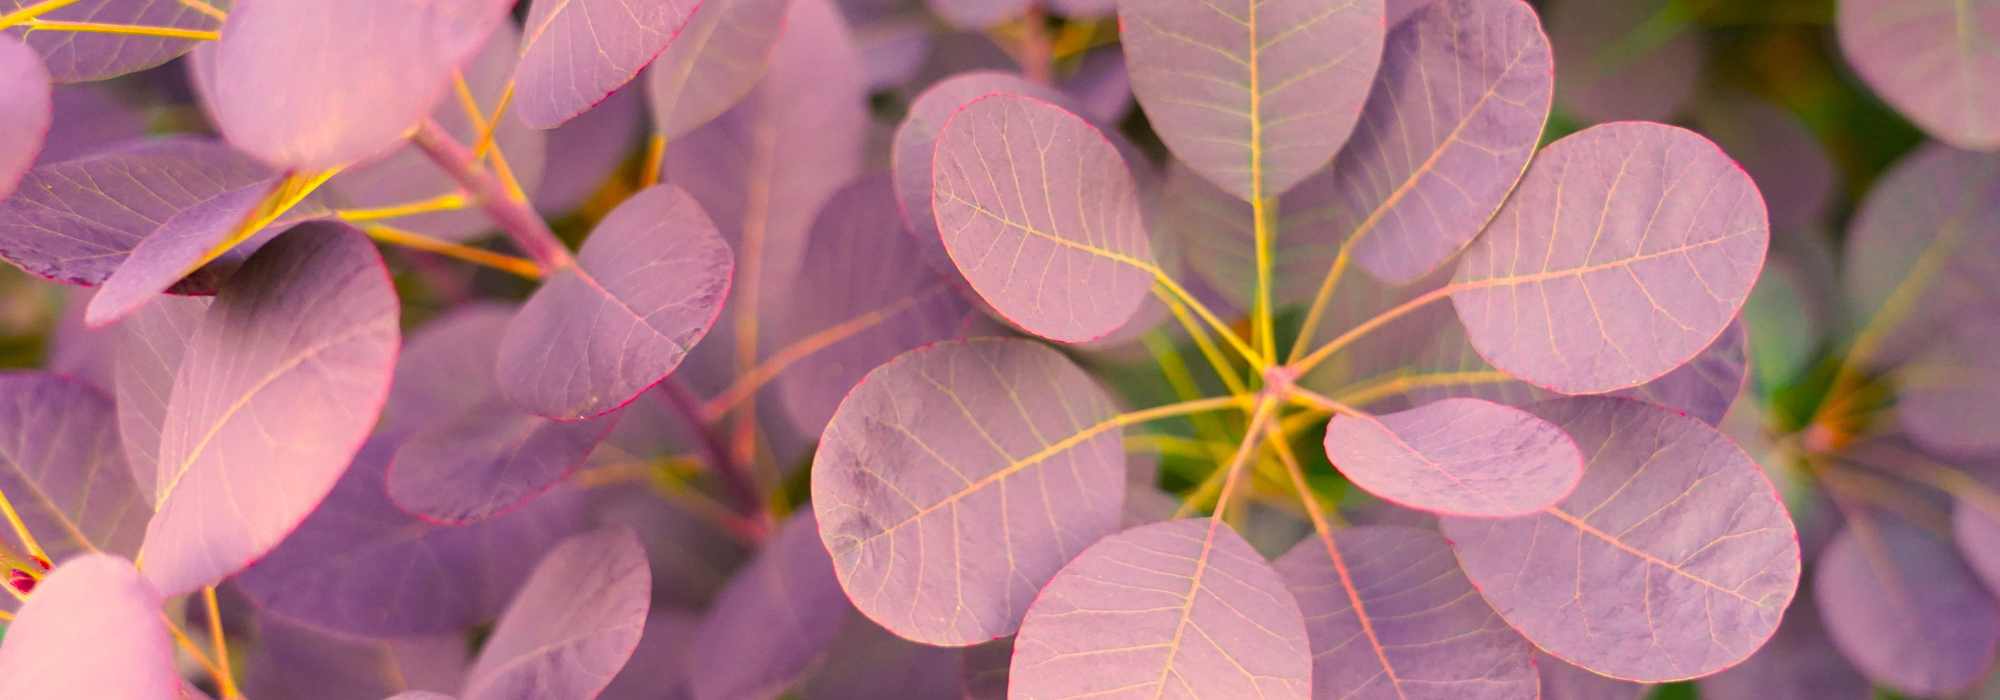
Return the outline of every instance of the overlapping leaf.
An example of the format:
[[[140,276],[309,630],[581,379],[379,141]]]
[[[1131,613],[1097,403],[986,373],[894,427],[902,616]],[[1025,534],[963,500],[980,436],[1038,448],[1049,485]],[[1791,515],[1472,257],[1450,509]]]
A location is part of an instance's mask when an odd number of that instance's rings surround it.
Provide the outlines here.
[[[1824,217],[1833,198],[1838,170],[1829,153],[1799,119],[1778,106],[1748,97],[1738,96],[1704,102],[1694,110],[1700,131],[1714,140],[1746,169],[1758,186],[1767,204],[1774,232],[1792,231],[1815,224]]]
[[[1946,695],[1970,689],[1986,677],[2000,642],[2000,606],[1950,544],[1918,525],[1885,515],[1853,521],[1827,547],[1816,568],[1814,594],[1827,629],[1838,648],[1868,679],[1894,690],[1914,695]]]
[[[129,556],[137,551],[149,511],[147,499],[135,486],[118,447],[114,408],[110,401],[93,389],[76,381],[49,374],[0,373],[0,493],[7,494],[13,507],[56,564],[80,553],[106,552]]]
[[[1771,636],[1798,586],[1800,562],[1796,531],[1761,468],[1730,441],[1700,421],[1639,402],[1612,398],[1571,398],[1537,405],[1534,412],[1567,430],[1590,460],[1581,482],[1568,498],[1535,516],[1496,520],[1444,518],[1440,528],[1453,545],[1464,571],[1501,616],[1544,651],[1599,674],[1645,683],[1683,679],[1711,674],[1745,659]]]
[[[398,450],[388,476],[388,494],[396,506],[425,520],[448,524],[462,524],[488,518],[512,509],[547,490],[583,463],[618,421],[616,414],[584,421],[562,422],[524,413],[505,401],[496,400],[414,434]]]
[[[517,70],[517,104],[524,121],[535,128],[552,129],[586,111],[638,75],[679,37],[697,11],[705,8],[704,0],[668,0],[635,3],[628,0],[532,0],[525,24],[525,37]]]
[[[1639,700],[1648,694],[1648,685],[1609,678],[1582,669],[1556,658],[1537,652],[1535,657],[1541,684],[1541,698],[1548,700]]]
[[[823,654],[848,622],[857,618],[836,579],[812,511],[793,516],[752,563],[733,579],[702,622],[692,649],[691,667],[703,670],[689,679],[693,700],[728,700],[734,698],[775,696],[796,682]]]
[[[193,39],[110,33],[87,33],[60,31],[35,31],[29,25],[8,28],[5,33],[22,41],[39,53],[56,81],[67,83],[103,80],[161,65],[189,51],[199,42]],[[39,12],[37,18],[49,21],[136,25],[188,30],[217,30],[223,23],[184,3],[159,0],[84,0]],[[0,0],[0,16],[45,3],[34,0]]]
[[[537,209],[547,214],[556,214],[576,209],[609,180],[620,167],[639,139],[645,107],[641,91],[628,89],[616,92],[595,108],[562,127],[546,132],[546,159],[542,184],[530,195]]]
[[[598,697],[602,700],[654,700],[663,696],[677,699],[686,697],[686,686],[696,675],[690,659],[701,618],[695,613],[656,605],[649,613],[640,642],[627,664]]]
[[[32,50],[11,38],[0,37],[0,122],[11,125],[0,137],[0,199],[4,199],[13,192],[20,179],[36,161],[51,127],[53,116],[53,101],[48,73]]]
[[[1068,698],[1126,692],[1146,696],[1308,698],[1312,691],[1313,654],[1300,608],[1275,570],[1230,527],[1204,519],[1183,519],[1139,527],[1101,540],[1068,565],[1043,590],[1021,626],[1010,671],[1011,697]]]
[[[799,696],[813,700],[872,700],[891,697],[913,700],[961,700],[961,650],[919,644],[903,639],[856,615],[834,641],[824,662],[796,689]]]
[[[1706,55],[1700,34],[1689,29],[1688,20],[1670,0],[1630,0],[1612,3],[1595,0],[1557,0],[1543,4],[1550,19],[1548,30],[1558,58],[1558,98],[1565,109],[1592,123],[1634,119],[1671,120],[1695,93]]]
[[[141,552],[149,579],[170,596],[217,582],[269,551],[305,519],[334,485],[376,421],[387,392],[399,340],[398,301],[381,260],[368,241],[342,224],[310,224],[278,238],[258,252],[227,282],[193,336],[177,376],[161,436],[155,512]]]
[[[2000,56],[1991,49],[2000,38],[2000,4],[1986,0],[1841,0],[1836,21],[1841,50],[1865,82],[1902,113],[1937,138],[1965,149],[1984,150],[2000,149],[2000,88],[1991,77],[2000,67]]]
[[[911,232],[925,252],[926,260],[942,273],[957,274],[944,245],[933,208],[934,174],[938,139],[946,125],[966,104],[990,94],[1017,94],[1055,103],[1063,102],[1062,94],[1013,74],[988,71],[973,71],[952,76],[931,85],[915,98],[896,131],[890,153],[898,206]]]
[[[1945,455],[1993,454],[2000,451],[2000,432],[1993,428],[2000,419],[2000,407],[1996,407],[1995,397],[2000,395],[2000,327],[2000,313],[1963,320],[1948,330],[1948,336],[1932,340],[1937,344],[1899,370],[1897,413],[1900,426],[1913,440]]]
[[[601,222],[572,265],[561,269],[530,299],[510,324],[499,345],[498,372],[511,379],[501,385],[503,394],[521,408],[559,420],[577,420],[602,415],[624,405],[672,373],[718,318],[732,278],[731,252],[702,208],[683,189],[661,184],[631,197]]]
[[[1786,613],[1786,617],[1773,639],[1747,661],[1724,672],[1699,680],[1701,696],[1713,700],[1864,700],[1875,696],[1872,687],[1841,655],[1827,636],[1815,605],[1800,598]]]
[[[124,102],[106,85],[85,84],[58,86],[53,90],[53,120],[36,161],[37,165],[50,164],[88,155],[143,135],[147,125],[143,114]]]
[[[1518,190],[1460,262],[1451,297],[1474,348],[1496,367],[1530,383],[1563,393],[1597,393],[1637,386],[1669,372],[1711,345],[1741,310],[1762,265],[1769,235],[1764,206],[1750,178],[1713,144],[1691,132],[1659,124],[1621,123],[1590,128],[1552,144],[1534,161]]]
[[[170,404],[174,382],[189,343],[212,301],[208,298],[173,298],[157,300],[118,325],[115,330],[115,404],[118,432],[130,470],[148,509],[155,494],[161,434]]]
[[[2000,268],[2000,156],[1966,152],[1931,144],[1917,150],[1893,167],[1873,188],[1850,225],[1843,260],[1844,285],[1852,317],[1875,337],[1870,347],[1856,348],[1854,361],[1879,369],[1891,368],[1929,347],[1955,324],[1991,310],[1992,300],[2000,295],[2000,279],[1992,271]]]
[[[94,554],[73,560],[56,569],[36,587],[30,601],[8,625],[5,643],[0,645],[0,692],[10,698],[131,698],[135,700],[163,700],[177,697],[182,682],[176,672],[173,648],[161,609],[162,597],[127,561],[110,555]]]
[[[649,609],[651,580],[644,553],[635,534],[625,528],[609,528],[565,539],[543,558],[499,622],[470,672],[462,695],[468,700],[504,700],[527,697],[596,697],[625,664],[639,644]]]
[[[160,227],[134,247],[124,261],[102,284],[86,309],[85,323],[93,327],[101,327],[123,318],[185,278],[197,272],[213,257],[219,257],[238,230],[253,217],[277,183],[273,181],[254,186],[227,191],[179,212],[162,223]]]
[[[454,634],[376,639],[349,637],[326,632],[269,614],[257,617],[255,629],[256,646],[241,660],[245,695],[252,697],[281,697],[296,700],[333,700],[381,697],[407,690],[456,691],[469,662],[467,645]]]
[[[682,33],[649,68],[646,92],[660,135],[670,143],[728,110],[752,90],[766,71],[783,28],[782,21],[788,10],[790,0],[703,0]]]
[[[1536,698],[1538,683],[1531,646],[1501,620],[1460,571],[1447,543],[1434,532],[1392,525],[1341,529],[1336,540],[1345,568],[1336,567],[1322,539],[1303,540],[1275,564],[1305,616],[1314,656],[1312,679],[1315,697],[1380,698]]]
[[[1025,340],[978,339],[943,343],[906,353],[868,374],[843,403],[826,429],[811,473],[814,511],[843,588],[862,612],[900,636],[932,644],[964,647],[1011,633],[1043,584],[1072,557],[1118,525],[1126,480],[1120,437],[1109,400],[1081,370],[1053,350]]]
[[[1119,4],[1122,39],[1136,95],[1155,129],[1179,158],[1226,191],[1244,200],[1280,195],[1334,157],[1353,130],[1382,57],[1384,10],[1382,0],[1354,0],[1338,3],[1292,0],[1202,2],[1195,0],[1127,0]]]
[[[1328,425],[1324,442],[1328,457],[1352,482],[1377,496],[1406,507],[1452,515],[1499,517],[1527,515],[1552,505],[1568,495],[1582,475],[1584,461],[1575,443],[1559,428],[1525,411],[1481,399],[1447,399],[1381,417],[1339,414]]]
[[[947,252],[976,292],[1010,321],[1038,335],[1065,342],[1083,342],[1107,335],[1132,319],[1151,287],[1155,263],[1133,180],[1121,155],[1103,135],[1085,121],[1055,105],[1029,97],[1001,94],[980,98],[961,108],[945,125],[938,138],[933,175],[933,209]]]

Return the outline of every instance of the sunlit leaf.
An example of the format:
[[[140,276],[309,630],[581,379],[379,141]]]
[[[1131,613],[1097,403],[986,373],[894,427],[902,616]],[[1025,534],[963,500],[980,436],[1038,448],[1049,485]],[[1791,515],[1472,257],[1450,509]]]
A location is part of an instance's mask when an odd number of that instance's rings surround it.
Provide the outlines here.
[[[93,327],[100,327],[121,319],[155,298],[182,279],[198,271],[216,249],[227,244],[245,222],[254,216],[277,182],[271,181],[248,187],[227,191],[179,212],[162,223],[160,227],[134,247],[124,261],[100,286],[86,310],[85,323]]]
[[[2000,146],[2000,86],[1991,78],[2000,68],[2000,55],[1990,49],[2000,38],[2000,4],[1979,0],[1840,0],[1835,23],[1842,51],[1861,78],[1890,104],[1935,137],[1962,148],[1987,151]]]
[[[1599,674],[1644,683],[1705,676],[1744,660],[1772,635],[1798,584],[1800,563],[1796,531],[1763,471],[1733,443],[1702,422],[1633,400],[1577,397],[1537,405],[1536,413],[1567,430],[1590,461],[1581,482],[1569,497],[1535,516],[1496,520],[1444,517],[1440,525],[1468,576],[1504,619],[1546,652]]]
[[[115,327],[115,399],[119,436],[131,471],[148,509],[155,494],[161,433],[170,404],[174,382],[191,339],[212,301],[207,298],[178,298],[158,299]]]
[[[0,487],[55,564],[80,553],[106,552],[127,556],[136,552],[149,514],[147,498],[135,486],[118,445],[113,403],[93,389],[73,380],[49,374],[0,373]]]
[[[1777,232],[1793,231],[1814,224],[1824,217],[1833,199],[1838,169],[1828,152],[1798,118],[1778,106],[1748,97],[1740,96],[1711,100],[1697,106],[1694,112],[1701,132],[1716,141],[1727,153],[1740,162],[1756,183],[1768,206],[1772,229]]]
[[[55,81],[67,83],[103,80],[161,65],[183,54],[200,42],[182,38],[57,31],[34,31],[31,27],[17,26],[5,30],[8,35],[21,40],[40,53]],[[222,23],[182,3],[159,0],[84,0],[40,13],[37,18],[52,21],[79,21],[113,24],[125,24],[193,30],[216,30]],[[0,0],[0,16],[42,3],[41,0]]]
[[[1385,0],[1386,26],[1393,29],[1419,11],[1430,5],[1434,0]]]
[[[1947,695],[1972,688],[1987,676],[2000,643],[2000,607],[1948,541],[1912,523],[1882,515],[1852,522],[1834,539],[1816,565],[1814,595],[1828,632],[1839,649],[1869,680],[1897,691],[1914,695]]]
[[[309,224],[267,244],[226,283],[192,337],[176,380],[162,432],[154,514],[140,555],[148,578],[170,596],[220,581],[262,556],[299,525],[334,485],[376,421],[387,394],[398,342],[398,302],[380,257],[366,239],[342,224]]]
[[[1382,0],[1355,0],[1338,4],[1305,0],[1206,2],[1193,0],[1125,0],[1120,3],[1121,37],[1136,95],[1154,128],[1177,156],[1218,186],[1241,199],[1278,196],[1329,162],[1353,130],[1383,54],[1384,12]]]
[[[780,36],[790,0],[701,0],[700,6],[679,37],[653,63],[647,74],[646,94],[661,135],[670,143],[728,110],[752,90],[764,74]]]
[[[1313,686],[1315,697],[1380,698],[1536,698],[1538,683],[1529,644],[1503,622],[1460,571],[1447,543],[1434,532],[1402,527],[1376,526],[1342,529],[1335,535],[1346,569],[1337,571],[1323,541],[1313,537],[1298,544],[1275,564],[1305,616],[1314,654]]]
[[[749,697],[774,697],[793,684],[827,652],[828,646],[847,623],[857,618],[840,587],[811,510],[795,515],[720,595],[701,625],[692,652],[691,667],[703,670],[690,679],[693,700],[726,700]]]
[[[1561,429],[1525,411],[1480,399],[1447,399],[1381,417],[1338,415],[1328,424],[1324,443],[1329,460],[1351,481],[1375,495],[1406,507],[1452,515],[1505,517],[1531,514],[1564,499],[1577,484],[1585,465],[1576,445]]]
[[[1874,696],[1872,687],[1841,655],[1827,636],[1816,606],[1801,598],[1788,610],[1784,621],[1771,641],[1747,661],[1724,672],[1699,680],[1701,696],[1710,700],[1866,700]]]
[[[1542,4],[1549,19],[1548,31],[1558,58],[1558,99],[1563,108],[1590,123],[1637,119],[1666,120],[1674,117],[1695,92],[1706,54],[1700,33],[1690,26],[1692,19],[1677,0],[1624,0],[1616,3],[1599,0],[1553,0]]]
[[[1111,402],[1085,373],[1055,351],[1025,340],[980,339],[942,343],[906,353],[869,373],[841,405],[826,430],[811,473],[814,510],[843,589],[863,613],[902,637],[937,645],[968,646],[1012,633],[1039,589],[1066,561],[1117,526],[1126,482],[1124,462]]]
[[[1664,125],[1630,122],[1590,128],[1552,144],[1534,161],[1519,188],[1459,264],[1452,299],[1474,348],[1496,367],[1530,383],[1562,393],[1598,393],[1640,385],[1681,366],[1715,341],[1741,309],[1762,265],[1769,234],[1763,203],[1749,177],[1713,144],[1691,132]]]
[[[558,420],[575,420],[602,415],[623,406],[674,371],[718,318],[732,278],[731,251],[706,213],[683,189],[661,184],[631,197],[603,220],[582,248],[574,264],[559,270],[527,303],[510,324],[499,346],[498,372],[508,378],[501,391],[518,406]]]
[[[526,124],[541,129],[555,128],[589,109],[634,78],[680,36],[697,10],[705,6],[704,0],[662,0],[638,3],[621,0],[532,0],[525,22],[525,33],[517,75],[517,108]]]
[[[1273,568],[1230,527],[1204,519],[1183,519],[1139,527],[1102,539],[1062,569],[1037,598],[1017,638],[1010,673],[1012,697],[1067,698],[1125,692],[1148,696],[1306,698],[1311,695],[1312,653],[1300,607]]]
[[[503,700],[527,697],[595,697],[621,669],[638,646],[648,613],[651,581],[644,553],[635,534],[625,528],[609,528],[565,539],[543,557],[494,630],[469,673],[463,695],[468,700]]]
[[[1843,257],[1843,282],[1852,319],[1880,338],[1865,356],[1853,359],[1879,369],[1891,367],[1934,345],[1934,340],[1971,315],[1991,312],[1993,300],[2000,296],[2000,243],[2000,156],[1959,151],[1938,144],[1920,148],[1891,168],[1865,198],[1850,225]]]
[[[174,652],[161,610],[163,597],[126,560],[98,553],[73,560],[56,569],[36,587],[30,601],[7,626],[4,644],[0,644],[0,693],[9,698],[128,698],[139,700],[176,698],[181,682],[175,669]]]
[[[53,116],[53,102],[48,72],[32,50],[12,38],[0,37],[0,122],[10,126],[0,137],[0,199],[4,199],[13,192],[20,179],[37,160],[51,127]]]

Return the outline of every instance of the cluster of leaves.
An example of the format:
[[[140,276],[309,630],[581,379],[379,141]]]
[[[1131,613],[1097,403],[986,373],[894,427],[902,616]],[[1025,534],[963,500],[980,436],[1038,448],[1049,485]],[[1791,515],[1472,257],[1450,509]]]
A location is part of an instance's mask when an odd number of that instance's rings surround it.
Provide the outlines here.
[[[0,373],[0,501],[14,539],[0,538],[0,696],[9,697],[1093,697],[1632,697],[1648,684],[1694,679],[1719,699],[1809,687],[1866,693],[1866,678],[1911,694],[1953,693],[1983,680],[2000,642],[1998,495],[1969,464],[1995,464],[1993,273],[2000,258],[2000,160],[1939,146],[1920,152],[1871,195],[1849,238],[1845,311],[1800,315],[1796,306],[1838,296],[1803,236],[1772,237],[1820,220],[1810,191],[1679,126],[1623,120],[1543,141],[1555,101],[1635,109],[1610,83],[1648,84],[1662,120],[1677,112],[1672,82],[1637,78],[1675,47],[1571,67],[1563,23],[1643,24],[1623,3],[1553,2],[1551,34],[1523,0],[534,0],[312,1],[0,0],[0,256],[28,273],[79,288],[45,371]],[[1864,79],[1949,144],[1992,149],[1999,117],[1975,37],[2000,25],[1992,3],[1843,1],[1840,36]],[[1697,122],[1757,132],[1770,115],[1722,110]],[[1796,604],[1805,551],[1814,561],[1813,611]],[[1849,318],[1856,330],[1836,345],[1814,334]],[[1934,54],[1892,48],[1920,29]]]

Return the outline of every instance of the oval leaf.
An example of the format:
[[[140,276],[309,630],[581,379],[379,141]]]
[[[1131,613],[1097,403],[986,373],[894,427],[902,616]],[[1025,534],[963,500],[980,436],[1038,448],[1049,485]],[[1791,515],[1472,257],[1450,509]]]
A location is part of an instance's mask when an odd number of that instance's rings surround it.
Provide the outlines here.
[[[509,404],[497,401],[413,434],[397,451],[388,474],[388,495],[398,507],[429,522],[458,525],[492,517],[514,508],[552,487],[580,466],[617,423],[617,414],[586,421],[565,423],[523,413]]]
[[[94,327],[101,327],[123,318],[227,250],[233,236],[251,220],[278,182],[271,181],[222,193],[174,215],[149,236],[138,244],[93,296],[85,314],[85,324]]]
[[[1934,144],[1920,148],[1894,166],[1869,193],[1850,226],[1842,262],[1843,281],[1852,316],[1875,336],[1871,351],[1852,360],[1879,370],[1892,368],[1936,345],[1935,339],[1947,335],[1970,316],[1990,313],[1995,295],[1993,270],[2000,265],[2000,155],[1965,152]]]
[[[525,24],[526,32],[516,73],[517,110],[528,125],[540,129],[554,128],[592,108],[639,73],[674,42],[704,2],[700,0],[660,0],[635,4],[621,0],[532,0]]]
[[[766,71],[784,24],[790,0],[703,0],[683,32],[649,68],[646,92],[660,135],[670,143],[723,113],[749,93]]]
[[[898,204],[911,233],[925,252],[926,260],[940,272],[956,275],[957,271],[946,251],[933,208],[934,188],[934,165],[938,139],[946,124],[968,103],[991,94],[1013,94],[1033,97],[1054,103],[1063,102],[1063,96],[1052,89],[1010,73],[976,71],[952,76],[932,84],[916,97],[895,132],[890,154]]]
[[[950,646],[978,644],[1013,632],[1040,587],[1075,554],[1118,526],[1125,484],[1121,431],[1108,399],[1083,371],[1050,348],[1023,340],[978,339],[943,343],[905,353],[866,375],[837,410],[824,435],[811,472],[812,499],[822,535],[843,588],[861,611],[899,636],[926,643]]]
[[[1401,506],[1450,515],[1500,517],[1528,515],[1558,502],[1572,491],[1583,474],[1583,459],[1575,443],[1559,428],[1525,411],[1478,399],[1447,399],[1381,417],[1340,414],[1329,423],[1324,440],[1327,456],[1343,474],[1370,493]]]
[[[1062,108],[1034,98],[1002,94],[983,97],[961,108],[943,127],[935,149],[933,210],[948,254],[979,295],[1009,320],[1034,334],[1064,342],[1084,342],[1108,335],[1131,319],[1149,292],[1156,268],[1133,180],[1122,157],[1101,132]]]
[[[1579,397],[1539,404],[1534,412],[1569,432],[1590,461],[1582,481],[1567,499],[1535,516],[1499,520],[1444,518],[1440,525],[1468,576],[1506,621],[1546,652],[1598,674],[1641,682],[1659,682],[1705,676],[1742,661],[1770,638],[1797,588],[1800,566],[1797,533],[1763,470],[1725,437],[1700,421],[1631,400]]]
[[[2000,393],[2000,340],[2000,316],[1966,319],[1949,329],[1946,337],[1926,339],[1935,345],[1897,372],[1896,414],[1903,430],[1915,441],[1944,455],[1980,455],[2000,453],[2000,432],[1993,429],[2000,415],[1994,400]]]
[[[1744,663],[1698,682],[1701,697],[1711,700],[1867,700],[1875,696],[1873,688],[1844,658],[1828,637],[1814,603],[1800,599],[1788,610],[1784,621],[1771,641]]]
[[[1405,527],[1379,526],[1340,529],[1336,540],[1343,562],[1337,568],[1322,539],[1303,540],[1275,563],[1305,616],[1312,645],[1314,696],[1366,699],[1421,697],[1486,698],[1536,698],[1538,684],[1531,646],[1509,627],[1475,591],[1456,562],[1447,543],[1434,532]]]
[[[56,564],[77,553],[109,552],[129,556],[137,551],[149,505],[132,480],[118,446],[113,405],[97,391],[73,380],[49,374],[0,373],[0,493],[11,494],[10,503]]]
[[[1692,132],[1664,125],[1630,122],[1593,127],[1555,142],[1534,161],[1519,188],[1460,262],[1451,297],[1476,351],[1496,367],[1530,383],[1562,393],[1600,393],[1644,384],[1682,365],[1710,346],[1741,310],[1761,268],[1770,235],[1763,202],[1750,178],[1714,145]]]
[[[546,133],[544,176],[538,189],[532,193],[532,202],[538,210],[548,214],[559,214],[577,209],[621,168],[639,140],[645,107],[639,91],[621,91],[612,95],[602,104],[564,126]]]
[[[126,560],[95,553],[64,564],[43,580],[6,630],[4,645],[0,645],[0,693],[9,698],[121,698],[165,700],[178,697],[182,683],[175,669],[174,651],[162,612],[163,598]]]
[[[1328,163],[1353,131],[1382,58],[1385,14],[1382,0],[1331,3],[1314,0],[1281,0],[1213,2],[1197,0],[1125,0],[1119,3],[1119,18],[1134,91],[1156,131],[1179,158],[1226,191],[1246,201],[1279,195]]]
[[[1011,697],[1066,698],[1106,695],[1116,690],[1158,698],[1170,692],[1191,697],[1308,698],[1311,694],[1312,653],[1300,608],[1275,570],[1231,528],[1207,519],[1183,519],[1134,528],[1099,541],[1062,569],[1040,594],[1021,627],[1009,672]]]
[[[638,646],[649,610],[651,579],[645,555],[636,535],[628,529],[616,527],[568,538],[544,557],[500,620],[468,675],[463,696],[468,700],[508,700],[527,697],[595,698],[621,669]]]
[[[1814,594],[1831,639],[1865,676],[1877,683],[1910,695],[1949,695],[1972,688],[1985,678],[2000,647],[2000,606],[1950,544],[1916,525],[1886,516],[1852,521],[1827,547],[1816,566]]]
[[[1990,49],[2000,38],[2000,4],[1968,0],[1840,0],[1836,22],[1841,49],[1862,79],[1889,103],[1936,138],[1962,148],[1977,150],[2000,149],[2000,86],[1991,77],[2000,70],[2000,55]]]
[[[1582,669],[1558,659],[1538,652],[1535,657],[1541,684],[1541,698],[1545,700],[1639,700],[1647,696],[1650,686],[1605,677]]]
[[[245,696],[282,698],[297,700],[334,700],[381,697],[404,690],[456,691],[469,663],[469,650],[463,638],[453,635],[374,639],[339,636],[305,625],[293,623],[273,614],[256,617],[254,647],[241,660]]]
[[[498,373],[508,379],[501,388],[508,399],[531,412],[560,420],[577,420],[602,415],[625,405],[672,373],[718,318],[732,278],[732,253],[705,212],[686,192],[669,185],[658,185],[631,197],[604,219],[586,242],[573,265],[556,271],[509,325],[499,347]]]
[[[161,433],[170,404],[174,381],[191,340],[212,300],[207,298],[173,297],[149,305],[115,327],[115,402],[120,436],[130,470],[144,498],[144,506],[149,508],[155,494]]]
[[[71,83],[104,80],[162,65],[183,54],[201,42],[193,39],[109,33],[59,31],[35,31],[32,26],[14,26],[5,30],[8,35],[21,40],[38,52],[56,82]],[[36,16],[40,20],[132,25],[212,32],[224,24],[184,3],[149,0],[83,0],[39,12]],[[45,3],[34,0],[0,0],[0,16]]]
[[[229,280],[196,330],[176,380],[162,432],[155,510],[141,553],[148,578],[167,595],[178,595],[219,581],[262,556],[300,524],[335,484],[377,419],[388,390],[398,346],[399,303],[382,261],[368,240],[343,224],[308,224],[267,244]]]
[[[765,549],[723,590],[701,625],[692,649],[690,667],[703,671],[692,675],[689,683],[694,700],[727,700],[750,697],[775,697],[794,684],[826,651],[829,644],[855,616],[838,583],[812,511],[807,510],[792,517]]]
[[[11,125],[0,137],[0,200],[6,199],[14,190],[21,178],[36,161],[51,127],[54,107],[48,72],[31,49],[10,37],[0,35],[0,122]]]

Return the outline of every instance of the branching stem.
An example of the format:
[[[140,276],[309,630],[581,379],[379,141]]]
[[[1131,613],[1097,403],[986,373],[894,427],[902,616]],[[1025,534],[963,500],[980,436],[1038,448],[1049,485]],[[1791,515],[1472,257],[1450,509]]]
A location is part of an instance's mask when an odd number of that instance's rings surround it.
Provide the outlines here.
[[[517,199],[489,173],[478,166],[470,151],[451,137],[434,120],[425,119],[410,140],[464,188],[525,253],[538,262],[545,272],[559,270],[574,263],[568,250],[524,199]]]
[[[543,276],[541,267],[531,260],[455,243],[386,225],[367,225],[362,229],[370,238],[383,243],[445,256],[505,272],[531,280],[539,280]]]
[[[207,585],[202,593],[206,609],[209,632],[215,655],[215,665],[218,673],[215,677],[219,691],[225,700],[235,700],[242,697],[235,682],[215,588]]]
[[[198,30],[170,27],[73,21],[56,21],[30,18],[15,24],[28,27],[30,31],[51,31],[159,37],[206,41],[220,40],[220,32],[216,30]]]
[[[761,490],[744,464],[736,460],[729,447],[703,418],[699,400],[686,388],[671,378],[661,384],[658,393],[669,408],[682,417],[689,430],[694,432],[712,470],[722,482],[735,501],[738,512],[758,526],[760,538],[764,528],[768,525],[769,515]]]

